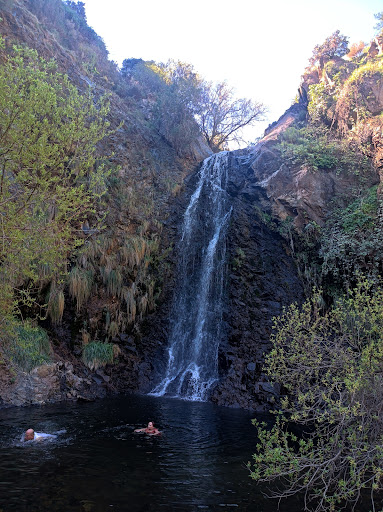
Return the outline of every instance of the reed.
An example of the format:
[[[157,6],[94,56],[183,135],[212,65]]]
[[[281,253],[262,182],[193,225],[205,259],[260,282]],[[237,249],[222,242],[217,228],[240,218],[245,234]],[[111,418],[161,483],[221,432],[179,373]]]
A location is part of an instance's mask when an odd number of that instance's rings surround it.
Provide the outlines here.
[[[123,279],[122,275],[119,270],[114,270],[113,268],[108,274],[106,281],[107,293],[111,296],[115,297],[120,297],[122,289]]]

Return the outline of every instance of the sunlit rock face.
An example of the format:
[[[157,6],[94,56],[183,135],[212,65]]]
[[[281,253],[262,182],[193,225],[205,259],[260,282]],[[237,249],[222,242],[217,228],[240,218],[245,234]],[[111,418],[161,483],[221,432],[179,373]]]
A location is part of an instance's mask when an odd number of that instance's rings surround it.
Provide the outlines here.
[[[247,156],[248,169],[246,174],[249,186],[262,188],[268,200],[273,215],[283,221],[290,216],[295,227],[301,229],[312,220],[322,226],[331,207],[331,201],[337,196],[345,195],[350,196],[359,183],[359,177],[353,173],[339,173],[330,169],[323,169],[313,170],[305,166],[292,164],[284,159],[281,153],[279,144],[281,134],[298,120],[304,119],[307,113],[305,104],[301,102],[292,106],[279,120],[270,127],[265,136]],[[375,185],[380,182],[378,174],[372,170],[370,174],[366,176],[366,187]]]

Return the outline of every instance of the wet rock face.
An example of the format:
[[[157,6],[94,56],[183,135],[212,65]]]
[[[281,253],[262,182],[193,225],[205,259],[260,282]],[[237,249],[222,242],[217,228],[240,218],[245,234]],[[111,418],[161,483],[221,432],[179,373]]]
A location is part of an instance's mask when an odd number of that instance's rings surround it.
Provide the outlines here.
[[[280,390],[268,383],[262,370],[265,354],[269,351],[273,317],[281,313],[283,307],[295,301],[303,302],[303,291],[294,262],[289,255],[285,240],[265,226],[258,214],[259,209],[270,212],[271,205],[263,189],[255,185],[256,181],[252,176],[251,170],[233,157],[230,174],[231,178],[229,189],[232,199],[233,211],[228,236],[228,259],[229,273],[225,317],[227,340],[226,345],[220,347],[220,360],[221,380],[212,397],[213,401],[221,405],[247,408],[257,410],[268,410]]]

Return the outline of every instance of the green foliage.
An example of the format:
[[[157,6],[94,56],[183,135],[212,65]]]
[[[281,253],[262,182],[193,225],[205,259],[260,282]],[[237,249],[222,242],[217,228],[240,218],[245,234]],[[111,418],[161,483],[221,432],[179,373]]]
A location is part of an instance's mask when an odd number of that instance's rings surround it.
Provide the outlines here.
[[[0,68],[0,203],[1,207],[0,266],[0,324],[11,317],[17,307],[16,292],[18,297],[25,293],[25,284],[30,289],[39,284],[43,267],[45,282],[65,271],[68,253],[82,242],[76,237],[79,225],[93,210],[105,189],[105,170],[103,165],[95,166],[96,158],[95,146],[108,132],[108,123],[104,120],[109,108],[105,97],[96,102],[89,92],[81,95],[68,77],[57,72],[55,63],[42,60],[34,50],[16,48],[14,52]],[[50,312],[59,320],[63,296],[57,297],[59,310],[53,308],[53,294],[50,301]]]
[[[334,142],[330,142],[322,130],[319,134],[315,134],[312,128],[305,128],[299,129],[293,128],[289,128],[283,133],[281,146],[282,152],[284,157],[289,159],[294,163],[300,165],[305,165],[312,170],[325,169],[334,169],[338,167],[338,145]]]
[[[356,68],[356,64],[346,61],[330,60],[324,65],[324,69],[327,80],[309,85],[309,99],[308,110],[310,117],[310,123],[318,125],[322,123],[327,126],[331,126],[335,124],[336,118],[336,107],[338,98],[342,91],[343,85]]]
[[[323,63],[335,57],[342,57],[348,53],[348,37],[341,35],[339,30],[336,30],[331,36],[327,37],[325,41],[320,45],[316,45],[313,51],[313,55],[310,59],[310,62],[312,65],[319,61],[323,66]]]
[[[337,172],[347,171],[357,174],[362,173],[370,168],[368,159],[360,152],[354,152],[346,141],[330,138],[330,133],[325,127],[319,127],[310,126],[300,129],[292,127],[288,128],[282,135],[281,147],[283,156],[288,159],[294,164],[307,166],[311,170],[331,170]]]
[[[324,69],[326,73],[328,78],[332,81],[335,87],[340,87],[350,75],[354,70],[356,68],[357,64],[348,61],[342,60],[342,62],[331,60],[325,64]]]
[[[281,480],[286,487],[278,496],[288,496],[298,492],[304,492],[307,510],[324,511],[338,510],[346,503],[354,504],[359,501],[361,491],[367,489],[373,502],[376,494],[382,487],[383,464],[381,403],[383,399],[383,377],[381,366],[383,351],[383,288],[373,286],[367,279],[361,279],[355,288],[336,302],[333,308],[325,314],[321,312],[322,301],[319,292],[314,292],[311,300],[304,303],[301,308],[295,305],[290,306],[275,321],[272,339],[273,347],[266,360],[266,371],[269,377],[283,386],[287,394],[282,400],[282,411],[277,413],[278,419],[270,431],[265,424],[256,423],[259,439],[253,464],[249,464],[252,477],[259,481]],[[293,434],[288,426],[291,422],[304,426],[301,435]]]
[[[375,19],[376,17],[377,23],[374,28],[377,32],[378,34],[382,32],[383,26],[383,12],[380,12],[374,15]]]
[[[323,82],[310,85],[309,90],[309,94],[310,102],[309,100],[308,110],[310,117],[310,121],[313,123],[323,123],[327,124],[331,123],[335,105],[335,100],[333,92],[331,88]]]
[[[51,360],[50,356],[51,350],[50,343],[46,331],[40,327],[34,327],[28,322],[18,322],[14,321],[8,328],[6,337],[2,341],[2,350],[6,358],[12,366],[23,371],[29,372],[34,368],[43,364],[49,363]]]
[[[181,155],[188,153],[190,146],[199,134],[198,126],[194,118],[194,113],[200,94],[200,79],[194,70],[192,66],[181,62],[169,61],[165,64],[157,64],[153,62],[145,62],[140,59],[124,59],[121,73],[131,85],[131,90],[129,94],[145,102],[145,110],[154,127],[175,149]]]
[[[373,187],[351,202],[348,206],[335,208],[328,219],[320,240],[320,254],[323,258],[322,275],[326,282],[341,289],[345,289],[353,283],[357,274],[362,273],[376,280],[382,272],[381,264],[383,257],[383,239],[381,206],[377,196],[377,187]]]
[[[346,81],[345,81],[337,103],[337,117],[339,120],[340,129],[344,132],[362,122],[381,114],[382,110],[379,97],[379,91],[383,83],[383,63],[381,59],[371,60],[355,69]]]
[[[114,360],[114,355],[113,344],[108,343],[104,343],[97,341],[93,341],[84,346],[82,357],[84,364],[90,368],[91,370],[95,370],[108,364],[112,364]]]
[[[383,63],[380,59],[375,61],[370,61],[354,70],[348,79],[345,85],[361,85],[366,78],[371,78],[375,76],[380,79],[382,78],[383,74]]]

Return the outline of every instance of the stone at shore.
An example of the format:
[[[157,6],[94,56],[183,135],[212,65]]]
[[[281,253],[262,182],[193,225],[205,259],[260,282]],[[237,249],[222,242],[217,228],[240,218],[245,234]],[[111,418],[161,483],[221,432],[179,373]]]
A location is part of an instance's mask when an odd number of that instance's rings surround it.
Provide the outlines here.
[[[15,406],[36,405],[40,405],[65,400],[91,400],[100,397],[105,396],[107,385],[103,379],[98,383],[91,378],[77,375],[72,364],[68,362],[57,361],[59,362],[39,366],[28,373],[24,372],[17,373],[8,386],[1,387],[0,392],[0,404],[3,406],[11,405]]]

